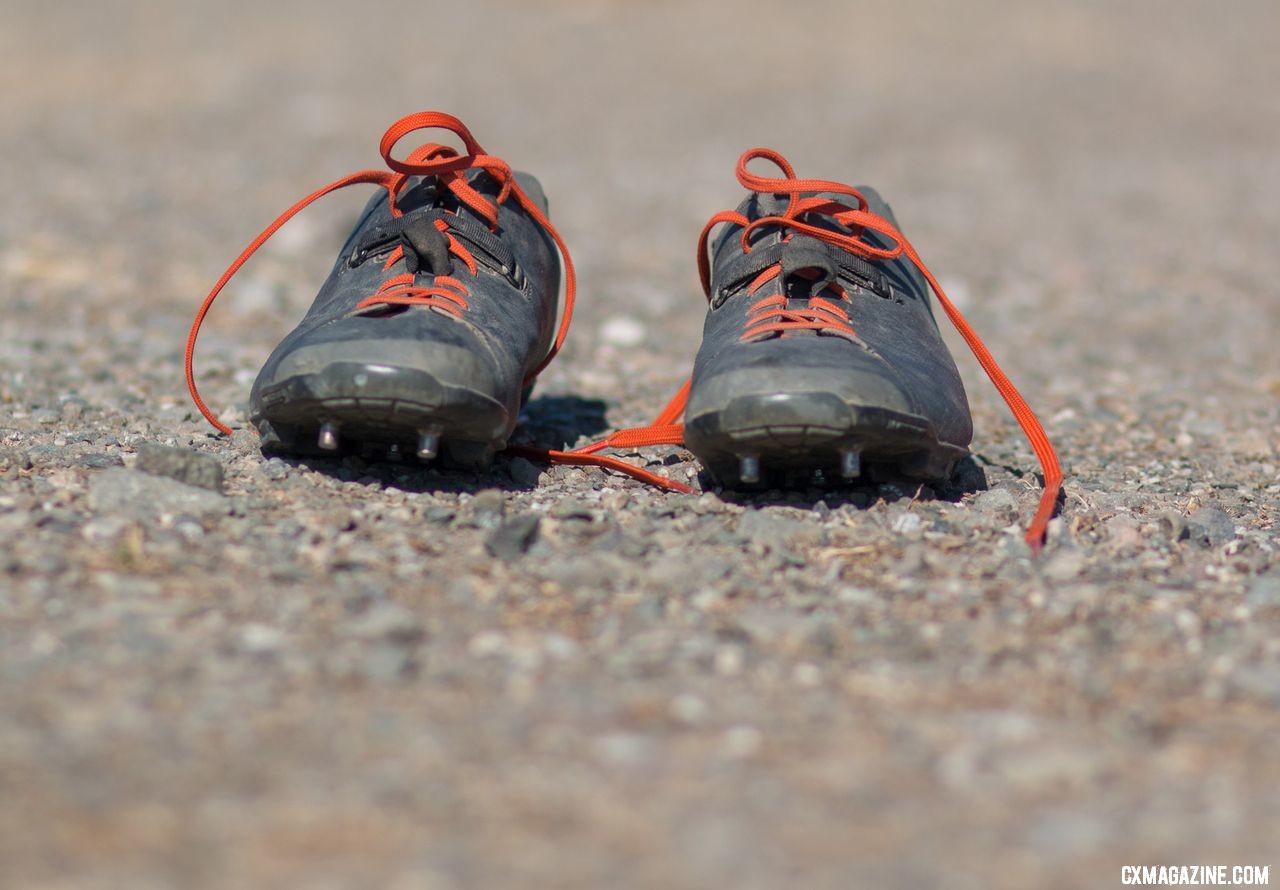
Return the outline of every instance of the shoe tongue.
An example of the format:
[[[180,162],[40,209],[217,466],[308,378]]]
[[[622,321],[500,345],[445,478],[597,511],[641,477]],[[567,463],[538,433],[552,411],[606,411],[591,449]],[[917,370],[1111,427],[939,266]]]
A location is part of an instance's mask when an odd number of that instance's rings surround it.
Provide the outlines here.
[[[778,195],[763,193],[750,194],[738,207],[737,211],[752,220],[765,216],[782,215],[786,210],[789,203],[787,195]]]
[[[838,275],[838,265],[832,255],[829,247],[818,239],[805,235],[797,235],[783,246],[781,256],[781,277],[785,288],[790,278],[797,277],[812,283],[811,294],[817,294],[828,284],[833,283]]]

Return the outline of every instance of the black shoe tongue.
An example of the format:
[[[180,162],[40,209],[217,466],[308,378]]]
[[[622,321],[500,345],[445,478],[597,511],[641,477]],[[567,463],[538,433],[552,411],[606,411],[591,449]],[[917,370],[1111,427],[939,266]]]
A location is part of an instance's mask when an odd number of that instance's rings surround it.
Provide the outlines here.
[[[807,285],[807,294],[817,294],[828,284],[835,282],[838,275],[838,264],[828,245],[817,239],[806,235],[797,235],[783,246],[781,257],[781,282],[785,293],[789,293],[788,284],[794,277]]]
[[[405,263],[409,271],[415,273],[421,269],[429,270],[432,275],[449,275],[452,271],[452,263],[448,247],[448,241],[435,225],[434,220],[426,214],[414,214],[403,217],[401,234],[405,248]]]

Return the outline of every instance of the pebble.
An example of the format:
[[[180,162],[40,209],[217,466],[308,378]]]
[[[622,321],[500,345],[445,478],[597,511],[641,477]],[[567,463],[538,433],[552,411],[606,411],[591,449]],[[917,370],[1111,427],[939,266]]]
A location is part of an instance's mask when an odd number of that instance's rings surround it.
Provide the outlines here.
[[[244,626],[239,633],[239,649],[249,655],[267,655],[274,654],[282,648],[285,640],[285,634],[277,628],[257,623],[252,623]]]
[[[185,484],[218,492],[223,491],[224,475],[221,463],[210,455],[186,449],[144,444],[137,447],[136,469],[152,475],[174,479]]]
[[[506,509],[506,495],[497,489],[487,489],[479,492],[464,505],[458,516],[458,524],[468,527],[484,529],[496,529],[502,524]]]
[[[30,453],[26,450],[10,448],[0,448],[0,469],[13,468],[19,470],[27,470],[33,466]]]
[[[763,734],[756,728],[749,726],[735,726],[725,731],[722,737],[722,751],[726,756],[736,759],[744,759],[756,755],[760,750],[763,744]]]
[[[99,514],[112,514],[138,521],[153,520],[163,514],[189,514],[196,517],[209,517],[227,512],[229,499],[210,490],[190,486],[168,478],[152,476],[133,469],[114,468],[101,471],[92,477],[89,485],[88,500],[90,509]]]
[[[982,514],[998,516],[1004,518],[1012,518],[1017,515],[1018,507],[1017,499],[1007,490],[1000,487],[979,493],[968,502],[971,508]]]
[[[905,536],[911,536],[917,534],[921,529],[923,524],[920,518],[917,514],[910,512],[906,512],[897,517],[892,524],[892,530],[896,533]]]
[[[346,625],[344,631],[347,635],[369,639],[384,639],[391,642],[407,645],[421,641],[426,635],[423,623],[419,616],[403,606],[394,602],[384,601],[373,604],[369,609]]]
[[[1254,608],[1265,608],[1280,607],[1280,577],[1274,576],[1267,576],[1254,579],[1250,584],[1245,598],[1247,603]]]
[[[602,342],[619,347],[635,347],[642,343],[646,336],[646,328],[641,322],[630,316],[614,316],[605,321],[601,327],[599,336]]]
[[[541,518],[534,514],[525,514],[506,521],[491,532],[485,541],[485,547],[493,556],[504,561],[513,561],[526,554],[537,538]]]
[[[514,457],[508,464],[508,472],[515,484],[528,488],[536,488],[540,483],[544,474],[544,469],[526,458],[520,457]]]
[[[796,519],[777,515],[765,508],[745,511],[738,520],[737,531],[739,535],[756,544],[774,547],[779,547],[795,536],[809,530],[809,525]]]
[[[416,672],[417,665],[410,651],[402,646],[384,645],[375,648],[363,656],[356,665],[357,674],[369,682],[378,683],[386,683],[406,679]]]
[[[674,697],[671,701],[669,708],[672,718],[681,723],[690,726],[699,725],[705,721],[710,711],[709,707],[703,699],[693,694],[684,693]]]
[[[1194,543],[1203,547],[1218,547],[1236,538],[1235,523],[1229,514],[1217,507],[1206,506],[1197,510],[1186,519],[1189,539]]]

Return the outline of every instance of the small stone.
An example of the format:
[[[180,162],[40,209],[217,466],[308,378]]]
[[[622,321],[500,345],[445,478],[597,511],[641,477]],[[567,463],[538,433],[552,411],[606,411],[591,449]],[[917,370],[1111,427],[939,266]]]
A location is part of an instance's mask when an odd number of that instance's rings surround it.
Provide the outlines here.
[[[692,506],[693,512],[698,515],[720,514],[726,512],[728,508],[726,504],[717,496],[709,492],[698,497],[694,502]]]
[[[1243,667],[1235,671],[1230,678],[1230,686],[1235,694],[1243,697],[1260,699],[1273,707],[1280,706],[1280,666],[1272,664]]]
[[[268,655],[273,654],[281,648],[286,637],[279,629],[258,623],[252,623],[247,625],[241,630],[238,641],[239,649],[246,654],[255,655]]]
[[[589,506],[577,501],[566,499],[558,502],[549,510],[549,515],[554,518],[564,520],[592,521],[594,517],[593,512]]]
[[[969,501],[969,506],[973,509],[982,514],[994,516],[1001,518],[1012,518],[1017,514],[1018,506],[1016,498],[1006,489],[998,488],[986,491],[976,496]]]
[[[629,316],[620,315],[608,319],[601,327],[599,336],[602,341],[613,346],[626,347],[635,347],[644,341],[647,332],[645,326],[639,321]]]
[[[740,535],[754,543],[773,546],[780,546],[796,535],[807,530],[807,525],[803,522],[783,516],[779,516],[764,509],[746,511],[738,521],[737,530]]]
[[[1162,532],[1170,541],[1176,542],[1186,540],[1191,536],[1186,517],[1175,511],[1166,511],[1159,516],[1159,525]]]
[[[691,726],[703,723],[709,712],[709,707],[703,699],[691,694],[684,693],[674,697],[671,701],[669,711],[671,717],[679,723]]]
[[[573,658],[578,654],[580,647],[574,640],[561,634],[551,633],[543,640],[543,648],[547,655],[562,661]]]
[[[174,522],[173,529],[189,544],[193,544],[204,538],[205,534],[203,526],[197,518],[189,516],[181,516]]]
[[[138,446],[136,469],[152,475],[174,479],[185,484],[218,492],[222,491],[224,478],[222,466],[217,459],[209,455],[187,449],[146,444]]]
[[[194,517],[205,517],[227,512],[230,502],[224,496],[202,488],[193,487],[168,478],[151,476],[133,469],[111,468],[94,475],[89,485],[88,500],[90,508],[96,513],[114,515],[140,521],[154,519],[166,514],[175,515],[187,514]]]
[[[1062,548],[1054,551],[1044,564],[1043,569],[1044,576],[1055,581],[1068,581],[1077,577],[1085,570],[1087,563],[1085,556],[1079,550],[1072,548]]]
[[[483,658],[500,655],[508,649],[508,642],[506,636],[496,631],[483,631],[472,638],[468,643],[467,650],[472,657]]]
[[[603,735],[596,739],[594,745],[598,757],[605,762],[621,766],[639,765],[650,759],[653,755],[654,743],[644,735],[628,732],[616,732]]]
[[[602,506],[608,511],[612,513],[618,513],[625,509],[630,502],[631,498],[630,494],[626,490],[607,493],[602,500]]]
[[[1136,519],[1128,514],[1120,514],[1107,520],[1105,524],[1110,542],[1114,546],[1118,548],[1137,548],[1144,542]]]
[[[822,670],[816,665],[809,662],[803,662],[796,665],[792,673],[793,679],[796,684],[806,688],[816,688],[822,684]]]
[[[497,489],[487,489],[476,494],[463,508],[459,517],[459,523],[465,526],[484,529],[497,529],[501,524],[505,514],[506,502],[505,495]]]
[[[759,730],[749,726],[737,726],[726,730],[722,738],[722,750],[727,756],[737,759],[751,757],[759,751],[763,743],[763,735]]]
[[[726,600],[724,591],[709,588],[701,590],[692,596],[690,603],[695,609],[701,612],[705,612],[713,610]]]
[[[84,524],[80,531],[83,538],[91,544],[100,545],[112,543],[131,527],[132,523],[129,519],[116,515],[109,515],[94,519]]]
[[[1251,606],[1257,608],[1266,608],[1280,606],[1280,577],[1271,576],[1255,578],[1250,585],[1245,601]]]
[[[485,543],[486,548],[491,555],[504,561],[514,561],[526,553],[536,540],[541,518],[534,514],[526,514],[505,521],[488,536]]]
[[[457,513],[453,508],[442,505],[432,505],[425,510],[422,517],[428,522],[434,524],[448,524],[454,517]]]
[[[1204,506],[1200,508],[1188,517],[1187,522],[1189,537],[1192,542],[1203,547],[1217,547],[1235,538],[1235,523],[1229,514],[1217,507]]]
[[[14,468],[18,470],[24,470],[31,469],[33,465],[30,453],[27,451],[18,449],[0,448],[0,469]]]
[[[410,650],[396,645],[384,645],[376,648],[364,656],[357,665],[357,673],[365,680],[376,683],[387,683],[410,677],[415,671],[416,665]]]
[[[915,534],[920,531],[923,523],[917,514],[910,512],[906,512],[899,516],[893,521],[892,530],[897,533],[906,536],[910,536]]]
[[[280,481],[284,479],[288,476],[290,467],[282,458],[274,457],[265,461],[260,467],[260,472],[268,479],[272,481]]]
[[[231,442],[237,451],[244,453],[258,453],[261,443],[260,439],[256,432],[248,428],[240,428],[233,431],[231,438]]]
[[[526,488],[536,488],[539,484],[544,473],[543,469],[531,461],[521,457],[515,457],[508,463],[508,472],[513,482]]]
[[[393,643],[404,645],[416,643],[425,637],[425,632],[422,622],[418,616],[403,606],[393,602],[384,601],[374,605],[366,612],[347,626],[348,635],[369,639],[383,639]]]
[[[94,469],[104,469],[110,467],[115,467],[122,466],[123,462],[121,458],[118,454],[110,453],[96,453],[80,456],[79,461],[80,465]]]

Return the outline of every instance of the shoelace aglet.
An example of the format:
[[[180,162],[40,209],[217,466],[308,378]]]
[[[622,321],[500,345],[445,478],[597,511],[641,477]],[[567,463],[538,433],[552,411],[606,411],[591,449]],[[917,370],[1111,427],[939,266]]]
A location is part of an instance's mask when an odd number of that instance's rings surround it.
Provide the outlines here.
[[[1059,474],[1045,478],[1043,491],[1036,515],[1028,528],[1025,538],[1034,556],[1039,556],[1042,552],[1047,540],[1048,526],[1054,515],[1062,489],[1063,477]]]

